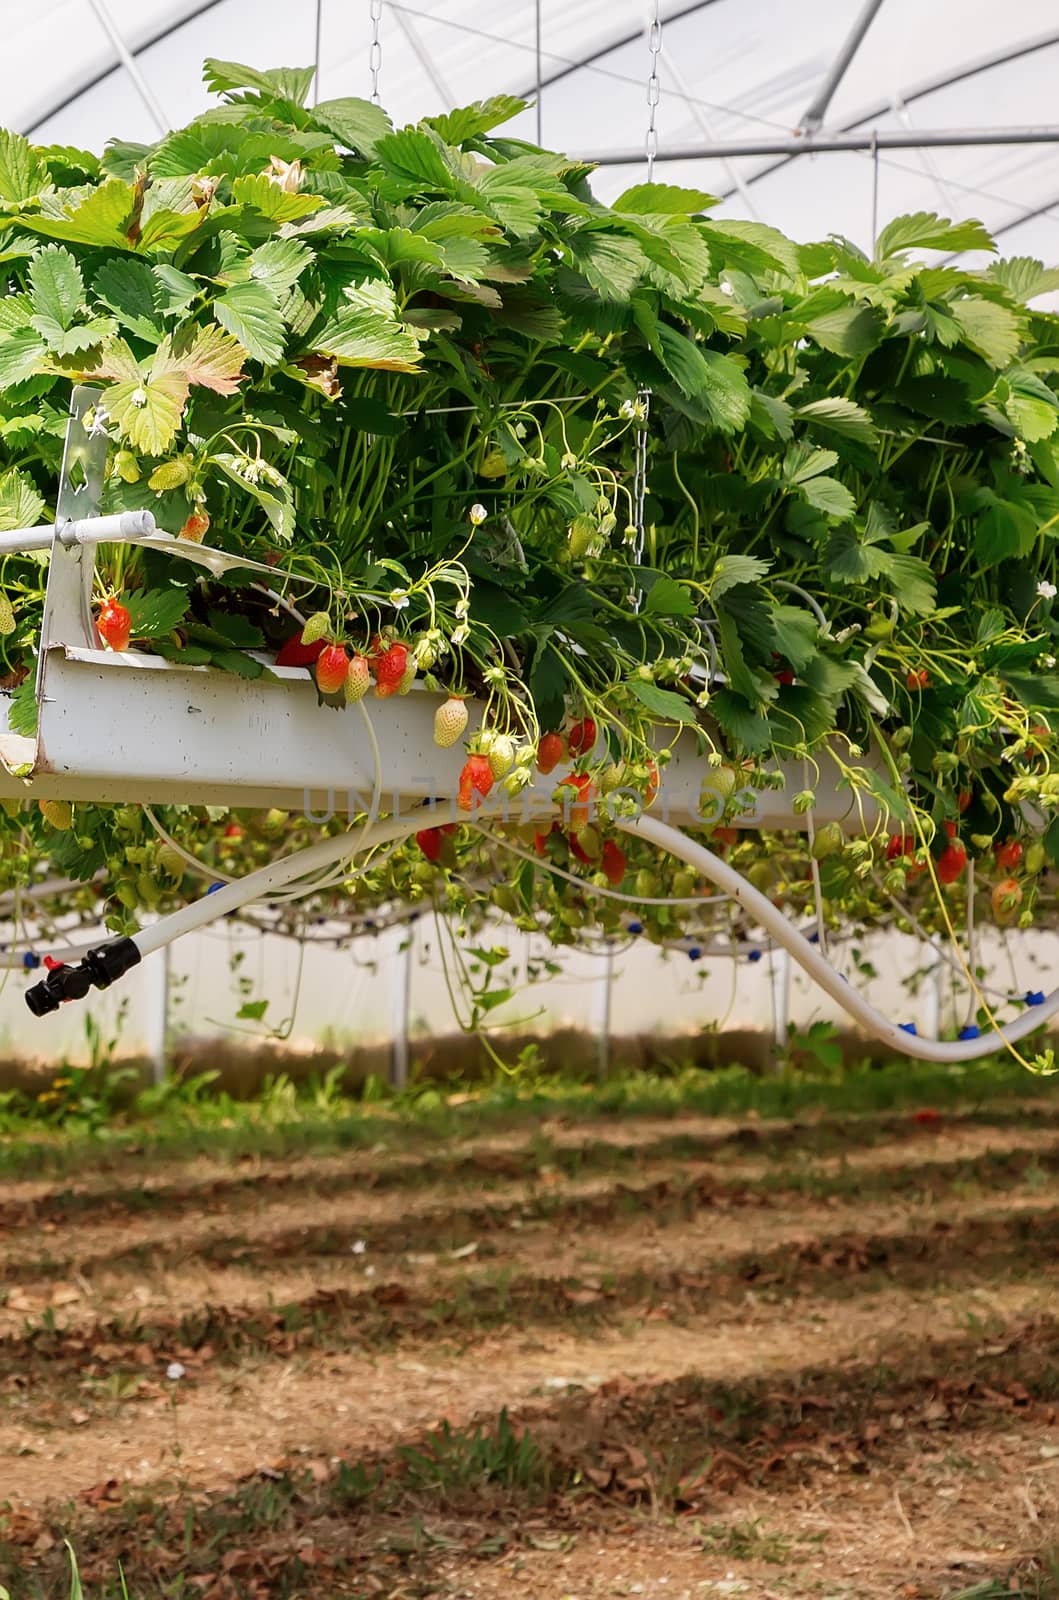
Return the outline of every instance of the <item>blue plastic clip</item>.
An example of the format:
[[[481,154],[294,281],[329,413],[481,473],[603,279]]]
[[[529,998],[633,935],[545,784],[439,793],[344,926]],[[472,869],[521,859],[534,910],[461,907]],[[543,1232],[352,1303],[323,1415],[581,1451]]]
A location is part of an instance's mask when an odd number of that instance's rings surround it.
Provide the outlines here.
[[[819,944],[819,935],[817,931],[813,929],[807,936],[807,941],[811,944]]]
[[[910,1022],[906,1023],[898,1024],[900,1030],[912,1035],[917,1035],[917,1028],[915,1023]]]
[[[689,959],[694,962],[700,959],[702,954],[701,948],[697,946],[692,946],[687,952]]]
[[[206,892],[209,895],[223,888],[224,884],[220,881],[216,881],[210,885]]]
[[[958,1038],[961,1042],[976,1039],[980,1037],[980,1029],[975,1024],[967,1024],[959,1031]]]
[[[763,953],[761,950],[756,949],[749,952],[748,959],[751,962],[757,962],[762,959]]]
[[[1027,1006],[1040,1006],[1045,1003],[1046,995],[1041,991],[1027,991],[1024,997],[1024,1001]]]
[[[22,958],[22,965],[25,970],[36,970],[40,965],[40,959],[34,952],[26,952]]]
[[[637,920],[633,920],[628,923],[627,928],[629,933],[634,935],[642,933],[643,929],[643,923]]]

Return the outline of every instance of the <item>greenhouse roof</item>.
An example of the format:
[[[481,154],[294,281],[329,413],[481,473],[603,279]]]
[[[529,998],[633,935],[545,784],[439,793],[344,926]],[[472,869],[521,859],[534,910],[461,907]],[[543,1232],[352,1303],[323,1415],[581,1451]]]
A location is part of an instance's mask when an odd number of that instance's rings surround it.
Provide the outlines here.
[[[874,219],[916,209],[982,217],[1006,253],[1059,259],[1059,146],[1051,136],[1059,55],[1059,22],[1053,0],[999,7],[987,0],[800,0],[673,0],[662,5],[657,177],[723,194],[728,213],[760,218],[803,240],[838,231],[864,244]],[[604,199],[642,176],[650,58],[645,0],[509,0],[502,8],[472,0],[300,0],[280,6],[272,0],[6,0],[2,122],[44,141],[98,148],[111,136],[149,140],[208,105],[200,68],[206,55],[262,66],[319,63],[319,98],[370,94],[373,12],[379,10],[379,97],[400,123],[506,90],[540,98],[539,108],[523,113],[513,130],[574,154],[610,159],[594,182]],[[817,143],[851,135],[864,148],[806,151],[805,139],[815,126]],[[954,133],[964,140],[1002,137],[1015,142],[944,143]]]

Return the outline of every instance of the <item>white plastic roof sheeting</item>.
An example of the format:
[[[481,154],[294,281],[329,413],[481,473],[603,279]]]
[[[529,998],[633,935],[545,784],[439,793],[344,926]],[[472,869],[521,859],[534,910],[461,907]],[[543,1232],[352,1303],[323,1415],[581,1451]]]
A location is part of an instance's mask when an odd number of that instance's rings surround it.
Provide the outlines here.
[[[178,126],[210,103],[200,78],[207,54],[264,67],[312,62],[319,42],[319,97],[370,93],[371,0],[0,0],[5,49],[0,60],[0,121],[43,141],[100,149],[109,136],[153,140],[161,126]],[[540,72],[542,142],[573,154],[640,150],[647,125],[646,0],[382,0],[380,98],[399,123],[503,91],[533,93]],[[873,219],[919,209],[978,216],[998,235],[1003,252],[1059,260],[1059,143],[766,157],[660,162],[655,176],[723,195],[729,214],[758,217],[803,240],[838,232],[867,244]],[[824,130],[995,128],[1059,123],[1059,9],[1053,0],[883,0],[824,117]],[[659,155],[668,149],[794,133],[864,6],[860,0],[663,0]],[[641,165],[601,168],[593,187],[605,199],[644,175]],[[512,129],[535,138],[537,113],[530,110]]]

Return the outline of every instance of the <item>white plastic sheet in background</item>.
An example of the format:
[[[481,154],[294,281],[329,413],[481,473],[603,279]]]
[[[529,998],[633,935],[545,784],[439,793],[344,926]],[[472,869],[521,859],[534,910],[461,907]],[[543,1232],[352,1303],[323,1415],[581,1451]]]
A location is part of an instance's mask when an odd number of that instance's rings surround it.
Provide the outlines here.
[[[209,1067],[209,1040],[249,1044],[269,1036],[265,1024],[235,1018],[242,1002],[268,999],[267,1022],[276,1027],[295,1013],[290,1042],[299,1047],[389,1041],[393,1032],[399,949],[410,933],[402,926],[359,939],[351,951],[309,945],[302,963],[295,943],[226,923],[219,931],[187,937],[173,947],[170,1016],[172,1030],[204,1039],[201,1067]],[[664,953],[640,938],[615,953],[610,1001],[611,1036],[692,1034],[706,1027],[757,1030],[771,1036],[775,1023],[769,955],[755,961],[714,956],[692,962],[685,953]],[[106,993],[38,1021],[26,1009],[22,992],[39,974],[9,973],[0,995],[0,1054],[54,1063],[88,1058],[85,1019],[92,1015],[102,1039],[119,1036],[121,1055],[146,1051],[151,1037],[153,983],[146,962]],[[506,945],[513,959],[496,970],[496,987],[510,982],[515,997],[492,1015],[496,1023],[522,1023],[535,1033],[573,1025],[595,1034],[603,1016],[601,984],[605,964],[600,953],[552,951],[545,941],[498,923],[477,941],[483,946]],[[855,948],[878,975],[870,979],[854,965],[854,946],[840,946],[837,959],[851,982],[893,1017],[932,1032],[933,984],[910,980],[929,966],[930,952],[917,940],[890,933],[873,935]],[[979,953],[994,986],[1020,993],[1059,985],[1059,933],[1002,934],[983,929]],[[448,1035],[455,1026],[432,917],[414,924],[408,1018],[413,1040]],[[843,1014],[796,969],[790,984],[790,1019],[803,1031],[815,1020],[844,1021]],[[966,1019],[967,989],[946,969],[941,986],[944,1023],[958,1025]],[[548,957],[558,960],[562,970],[554,977],[527,983],[526,960],[537,966]]]

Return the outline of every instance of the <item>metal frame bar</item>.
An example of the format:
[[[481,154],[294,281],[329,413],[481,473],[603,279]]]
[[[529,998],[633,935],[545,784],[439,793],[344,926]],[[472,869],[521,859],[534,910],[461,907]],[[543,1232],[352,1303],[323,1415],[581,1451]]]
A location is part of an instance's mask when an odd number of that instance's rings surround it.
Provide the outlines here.
[[[139,96],[155,123],[160,135],[165,136],[170,130],[170,123],[160,102],[145,77],[133,51],[131,50],[113,17],[105,0],[88,0],[96,17],[118,55],[120,64],[128,74]]]
[[[879,150],[1046,144],[1059,143],[1059,126],[1046,126],[911,130],[881,130],[769,137],[751,140],[713,141],[694,146],[668,147],[658,153],[658,161],[670,162],[780,155],[790,158],[811,154],[849,152],[872,152]],[[597,166],[634,166],[643,162],[642,152],[638,148],[614,151],[582,154],[579,159]],[[766,174],[758,173],[750,181]]]
[[[804,115],[800,126],[808,132],[813,133],[822,126],[824,116],[834,95],[878,12],[884,0],[866,0],[854,24]]]

